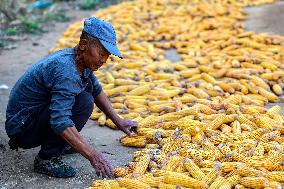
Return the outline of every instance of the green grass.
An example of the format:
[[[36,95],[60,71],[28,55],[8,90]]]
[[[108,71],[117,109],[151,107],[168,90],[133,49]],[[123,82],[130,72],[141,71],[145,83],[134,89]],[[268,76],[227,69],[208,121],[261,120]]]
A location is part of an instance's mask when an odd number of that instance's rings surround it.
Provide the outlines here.
[[[19,30],[16,28],[9,28],[5,29],[4,33],[9,36],[18,35],[19,34]]]
[[[40,23],[44,23],[54,21],[61,22],[65,22],[70,20],[65,14],[63,11],[58,12],[60,11],[56,12],[48,12],[43,15],[43,16],[38,19],[38,20]]]
[[[81,8],[81,9],[85,10],[94,9],[100,2],[100,0],[83,0],[83,1],[80,6]]]
[[[28,33],[34,34],[39,32],[42,31],[40,23],[36,20],[31,19],[24,17],[22,18],[21,19],[21,25],[24,31]]]

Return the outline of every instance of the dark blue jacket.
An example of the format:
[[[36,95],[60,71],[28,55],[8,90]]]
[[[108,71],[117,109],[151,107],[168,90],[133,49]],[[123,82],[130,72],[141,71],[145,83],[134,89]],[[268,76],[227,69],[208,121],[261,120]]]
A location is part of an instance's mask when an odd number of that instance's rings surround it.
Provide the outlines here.
[[[7,107],[6,116],[5,128],[8,135],[13,135],[21,131],[22,126],[25,125],[25,122],[31,119],[35,119],[37,115],[44,107],[48,106],[50,110],[50,124],[55,133],[60,133],[68,127],[75,126],[70,117],[72,114],[71,110],[75,100],[75,96],[82,92],[85,88],[87,84],[84,80],[84,78],[90,78],[93,83],[93,96],[96,97],[101,92],[102,88],[99,82],[90,69],[85,69],[81,77],[79,72],[76,67],[75,60],[75,52],[74,48],[63,49],[47,56],[38,62],[32,65],[16,83],[11,91]]]

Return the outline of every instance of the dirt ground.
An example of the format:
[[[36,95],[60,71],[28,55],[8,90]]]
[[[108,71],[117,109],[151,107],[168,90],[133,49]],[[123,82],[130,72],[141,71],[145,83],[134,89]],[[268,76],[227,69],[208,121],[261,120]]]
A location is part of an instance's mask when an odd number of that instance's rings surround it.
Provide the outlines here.
[[[91,15],[92,12],[76,10],[70,13],[71,21],[64,23],[58,23],[54,24],[54,28],[51,32],[38,36],[29,37],[24,41],[18,42],[18,47],[12,50],[4,51],[0,54],[0,85],[5,84],[9,86],[9,90],[0,89],[0,189],[21,188],[85,188],[90,186],[92,179],[96,179],[95,172],[88,162],[78,154],[65,156],[64,159],[77,169],[78,173],[76,177],[67,179],[57,179],[34,173],[33,172],[33,160],[39,149],[38,148],[27,150],[19,150],[18,152],[10,150],[7,144],[8,138],[4,130],[5,110],[7,103],[10,90],[16,81],[30,65],[38,60],[47,54],[48,50],[54,46],[56,41],[60,35],[64,32],[68,25],[77,20],[83,19]],[[131,160],[131,155],[136,149],[122,147],[117,139],[123,134],[118,131],[114,131],[107,128],[100,127],[90,120],[81,133],[87,139],[90,144],[100,151],[112,162],[114,166],[123,165]],[[265,32],[284,35],[284,1],[279,1],[273,4],[256,7],[245,8],[248,12],[248,20],[244,22],[247,29],[258,33]],[[167,57],[175,62],[178,60],[175,51],[172,50],[167,53]],[[36,46],[32,45],[35,41],[39,44]]]

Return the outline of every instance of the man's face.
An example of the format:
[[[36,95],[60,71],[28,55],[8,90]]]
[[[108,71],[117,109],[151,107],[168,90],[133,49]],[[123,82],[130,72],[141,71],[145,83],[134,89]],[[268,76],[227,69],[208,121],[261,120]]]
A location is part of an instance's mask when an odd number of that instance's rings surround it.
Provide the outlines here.
[[[91,42],[88,42],[88,48],[85,54],[85,56],[84,58],[86,66],[94,71],[98,70],[107,60],[110,54],[99,42],[95,43]]]

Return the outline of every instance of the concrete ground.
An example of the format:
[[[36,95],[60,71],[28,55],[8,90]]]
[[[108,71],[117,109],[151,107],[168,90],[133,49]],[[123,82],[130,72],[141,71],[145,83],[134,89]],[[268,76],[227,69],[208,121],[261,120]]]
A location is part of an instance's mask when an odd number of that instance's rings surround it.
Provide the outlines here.
[[[93,169],[87,161],[78,154],[65,156],[65,160],[77,169],[78,173],[75,178],[63,179],[57,179],[34,173],[33,172],[33,160],[38,151],[38,148],[27,150],[19,150],[18,152],[10,150],[7,144],[8,140],[4,129],[5,113],[9,93],[11,88],[16,81],[31,64],[47,54],[48,50],[54,46],[57,39],[65,30],[68,25],[76,20],[90,16],[92,12],[84,12],[76,10],[72,14],[72,19],[66,23],[56,23],[52,32],[46,33],[40,36],[29,37],[27,41],[22,41],[18,43],[18,48],[7,51],[3,51],[0,55],[0,85],[5,84],[10,87],[8,90],[0,89],[0,189],[21,188],[85,188],[90,186],[92,180],[97,178]],[[118,131],[114,131],[107,128],[97,126],[94,121],[89,120],[81,133],[90,144],[100,151],[112,162],[114,166],[123,165],[131,160],[131,154],[137,149],[122,147],[117,139],[123,134]],[[284,1],[279,1],[273,4],[246,8],[248,12],[248,20],[244,22],[247,30],[254,31],[258,33],[265,32],[284,35]],[[174,51],[172,50],[166,54],[168,58],[174,61],[178,60]],[[38,42],[37,46],[33,46],[33,42]]]

